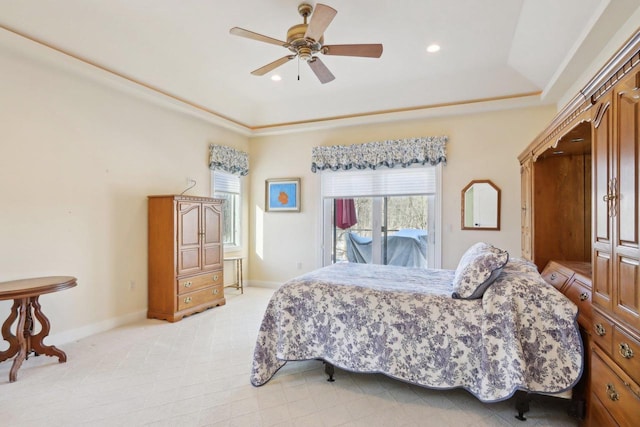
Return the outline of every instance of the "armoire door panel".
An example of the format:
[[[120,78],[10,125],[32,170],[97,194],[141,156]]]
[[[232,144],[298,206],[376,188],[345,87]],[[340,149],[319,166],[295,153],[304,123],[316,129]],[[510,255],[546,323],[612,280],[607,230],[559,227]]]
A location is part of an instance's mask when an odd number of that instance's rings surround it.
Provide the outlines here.
[[[179,259],[178,274],[181,275],[187,274],[192,272],[196,272],[200,270],[200,247],[194,247],[190,248],[182,249],[179,253]]]
[[[640,123],[640,105],[636,96],[640,95],[637,90],[630,90],[620,93],[618,109],[618,139],[615,171],[617,184],[618,196],[617,200],[618,230],[617,245],[639,248],[638,224],[639,216],[638,191],[640,177],[638,173],[640,161],[639,129]]]
[[[619,285],[617,291],[615,303],[613,309],[618,316],[631,324],[640,326],[640,271],[638,259],[632,259],[620,256],[617,261],[617,270],[616,272]]]
[[[593,168],[592,172],[594,185],[593,214],[594,229],[593,231],[596,243],[597,241],[609,242],[611,238],[609,203],[607,199],[610,189],[611,165],[610,158],[611,160],[612,128],[611,123],[612,117],[609,99],[605,99],[595,110],[592,150]]]
[[[213,245],[204,247],[204,251],[203,270],[212,270],[216,269],[220,267],[222,263],[222,256],[221,245]]]
[[[177,275],[183,275],[199,271],[201,267],[200,225],[201,223],[200,217],[201,213],[200,203],[179,202],[178,207],[178,229],[177,256],[178,260]]]
[[[221,232],[220,228],[221,222],[221,212],[217,205],[203,205],[204,227],[204,244],[221,244]]]
[[[178,235],[180,239],[179,244],[181,246],[199,245],[200,221],[200,204],[184,203],[179,203],[179,214],[178,223],[179,233]]]
[[[221,224],[221,210],[219,205],[209,204],[203,204],[203,217],[204,225],[202,263],[203,270],[214,270],[222,267],[222,261]]]
[[[594,256],[592,268],[593,269],[592,294],[592,299],[593,303],[607,309],[611,309],[611,299],[612,295],[611,288],[612,282],[610,264],[610,251],[600,251],[596,249],[594,252]]]

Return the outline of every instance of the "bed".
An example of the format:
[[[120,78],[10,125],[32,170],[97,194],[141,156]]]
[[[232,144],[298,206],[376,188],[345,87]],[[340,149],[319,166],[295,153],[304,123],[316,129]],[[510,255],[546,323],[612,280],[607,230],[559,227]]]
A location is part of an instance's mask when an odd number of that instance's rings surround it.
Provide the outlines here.
[[[257,338],[250,378],[255,387],[268,382],[287,361],[318,359],[345,370],[363,373],[379,373],[414,384],[435,389],[464,388],[484,403],[508,399],[518,390],[535,393],[564,394],[580,379],[583,363],[582,343],[576,320],[577,308],[572,302],[543,280],[533,264],[524,259],[506,259],[499,268],[480,263],[480,269],[487,267],[480,284],[485,285],[485,277],[491,279],[481,294],[468,294],[471,289],[453,285],[460,279],[460,264],[456,270],[426,269],[366,264],[340,263],[321,268],[288,281],[275,292],[267,307]]]

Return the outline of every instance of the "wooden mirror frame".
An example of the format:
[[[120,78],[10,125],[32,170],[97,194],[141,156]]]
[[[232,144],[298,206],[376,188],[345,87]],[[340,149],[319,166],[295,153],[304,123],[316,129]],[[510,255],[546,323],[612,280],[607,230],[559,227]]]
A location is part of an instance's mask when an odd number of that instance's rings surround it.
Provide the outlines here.
[[[501,209],[501,192],[500,188],[495,185],[492,181],[488,180],[473,180],[463,188],[461,192],[461,230],[500,230]],[[497,200],[496,215],[497,215],[495,227],[485,227],[465,226],[465,211],[466,213],[465,198],[466,193],[474,184],[487,184],[492,187],[496,191],[497,195]]]

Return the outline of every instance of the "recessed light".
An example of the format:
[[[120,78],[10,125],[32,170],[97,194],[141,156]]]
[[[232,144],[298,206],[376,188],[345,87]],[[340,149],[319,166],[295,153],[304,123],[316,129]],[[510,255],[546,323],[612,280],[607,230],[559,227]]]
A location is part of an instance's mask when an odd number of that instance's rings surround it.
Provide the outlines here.
[[[277,75],[274,75],[270,78],[274,81],[281,81],[281,76],[276,74]]]
[[[440,46],[436,44],[431,44],[426,48],[427,52],[432,53],[438,52],[440,50]]]

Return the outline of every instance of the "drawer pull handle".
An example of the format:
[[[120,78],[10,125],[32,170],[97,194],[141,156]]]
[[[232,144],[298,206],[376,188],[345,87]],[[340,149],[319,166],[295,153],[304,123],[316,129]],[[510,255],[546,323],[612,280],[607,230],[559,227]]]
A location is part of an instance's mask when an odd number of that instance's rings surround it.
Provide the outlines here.
[[[215,295],[217,295],[219,293],[219,289],[215,288],[217,289],[213,289],[212,293]]]
[[[555,280],[557,278],[557,274],[556,273],[552,273],[550,276],[551,281],[552,280]]]
[[[594,327],[596,335],[600,336],[604,336],[606,334],[606,330],[604,326],[601,324],[599,323],[594,326]]]
[[[627,359],[631,359],[634,355],[633,349],[629,346],[629,344],[623,342],[619,344],[619,352],[621,356]]]
[[[214,275],[213,278],[214,281],[217,281],[219,276],[218,275]]]
[[[191,297],[188,297],[184,298],[184,303],[187,304],[191,302],[192,300],[192,298]]]
[[[581,293],[579,297],[580,299],[580,301],[584,301],[588,299],[589,298],[589,294],[586,292],[582,292],[584,293]]]
[[[610,400],[615,401],[619,400],[619,396],[615,389],[615,388],[612,383],[611,385],[610,383],[606,385],[606,392]]]
[[[190,281],[184,283],[184,287],[188,288],[192,286],[192,282]]]

